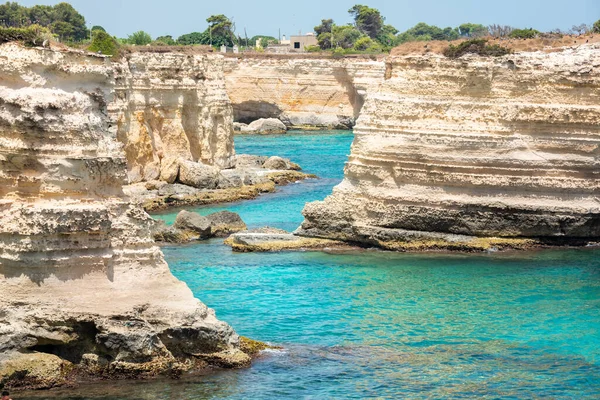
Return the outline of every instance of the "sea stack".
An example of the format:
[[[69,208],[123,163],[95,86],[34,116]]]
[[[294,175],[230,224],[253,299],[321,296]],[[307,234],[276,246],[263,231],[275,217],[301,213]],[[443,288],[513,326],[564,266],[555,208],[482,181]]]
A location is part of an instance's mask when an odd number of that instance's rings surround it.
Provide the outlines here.
[[[115,75],[114,64],[104,57],[75,52],[23,47],[8,43],[0,46],[0,296],[0,375],[3,384],[17,383],[30,387],[47,387],[62,383],[74,371],[108,377],[137,377],[165,372],[174,373],[209,365],[240,366],[249,364],[249,358],[239,350],[239,338],[230,326],[216,319],[214,312],[195,298],[189,288],[173,276],[151,236],[151,219],[139,206],[131,204],[121,191],[128,178],[125,155],[116,137],[116,125],[107,111],[114,95]]]
[[[518,53],[496,58],[470,55],[457,59],[450,59],[438,54],[403,56],[393,56],[388,60],[386,82],[370,92],[355,129],[355,138],[342,182],[325,201],[308,204],[304,210],[305,220],[298,232],[302,235],[343,240],[394,249],[427,248],[480,248],[483,238],[496,238],[499,244],[526,239],[557,244],[583,243],[600,239],[600,48],[597,43],[547,52]]]

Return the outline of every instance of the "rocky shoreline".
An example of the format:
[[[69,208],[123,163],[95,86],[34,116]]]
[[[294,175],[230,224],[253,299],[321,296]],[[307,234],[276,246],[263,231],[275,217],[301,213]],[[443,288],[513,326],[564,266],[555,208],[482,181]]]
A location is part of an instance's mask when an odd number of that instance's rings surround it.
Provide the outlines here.
[[[246,155],[236,155],[234,159],[234,168],[221,170],[201,164],[189,162],[182,162],[182,166],[175,173],[171,183],[159,180],[126,185],[123,190],[133,202],[140,204],[147,211],[157,211],[177,207],[223,203],[252,199],[257,197],[261,194],[274,192],[277,185],[281,186],[311,178],[317,178],[312,174],[308,174],[300,171],[300,166],[286,159],[275,156],[270,157]]]

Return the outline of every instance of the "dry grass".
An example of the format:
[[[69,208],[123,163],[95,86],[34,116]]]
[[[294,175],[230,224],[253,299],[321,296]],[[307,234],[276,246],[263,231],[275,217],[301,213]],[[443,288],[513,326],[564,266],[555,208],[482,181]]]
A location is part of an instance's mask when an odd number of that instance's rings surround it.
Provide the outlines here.
[[[564,47],[600,42],[600,34],[595,34],[591,35],[575,36],[568,35],[560,37],[549,35],[543,37],[531,39],[500,39],[488,37],[489,45],[497,44],[510,49],[516,52],[526,52],[537,51],[554,52]],[[396,56],[412,55],[435,54],[442,54],[445,49],[451,44],[457,45],[467,39],[462,39],[451,42],[445,41],[413,42],[405,43],[391,50],[391,55]]]

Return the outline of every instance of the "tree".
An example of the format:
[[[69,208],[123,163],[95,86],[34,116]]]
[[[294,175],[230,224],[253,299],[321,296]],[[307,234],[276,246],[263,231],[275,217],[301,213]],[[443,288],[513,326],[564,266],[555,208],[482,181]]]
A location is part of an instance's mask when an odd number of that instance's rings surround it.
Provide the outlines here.
[[[592,29],[594,33],[600,33],[600,20],[599,20],[595,22]]]
[[[384,24],[384,19],[381,14],[377,9],[362,5],[356,5],[347,11],[355,19],[355,25],[358,30],[363,33],[374,39],[378,36]]]
[[[455,40],[460,36],[458,28],[454,28],[448,27],[444,29],[421,22],[399,35],[397,40],[399,44],[411,41],[449,40]]]
[[[506,25],[502,26],[497,24],[493,24],[488,27],[488,29],[489,33],[494,37],[506,37],[510,36],[510,35],[514,29],[513,27]]]
[[[389,48],[393,47],[397,41],[396,35],[398,34],[398,30],[394,27],[386,24],[382,28],[379,34],[376,38],[376,41],[382,45]]]
[[[353,47],[356,41],[363,35],[357,28],[352,25],[344,25],[340,26],[334,26],[332,34],[333,46],[340,47],[344,49],[348,49]]]
[[[320,25],[314,27],[314,30],[317,35],[318,36],[324,33],[331,33],[334,23],[335,22],[331,19],[322,19]]]
[[[101,54],[114,56],[118,53],[119,49],[119,45],[114,38],[104,31],[100,30],[92,30],[93,34],[92,42],[88,50],[94,52],[100,52]]]
[[[206,21],[209,23],[209,39],[213,43],[202,43],[205,44],[211,44],[218,47],[223,45],[232,47],[235,43],[236,39],[233,29],[233,23],[224,14],[210,16]]]
[[[54,22],[53,15],[54,9],[52,6],[40,5],[34,5],[29,11],[29,18],[32,23],[47,27],[51,25],[52,22]]]
[[[237,39],[234,32],[234,23],[225,16],[221,14],[211,16],[205,20],[209,23],[209,27],[203,32],[195,32],[183,35],[178,38],[177,43],[185,45],[192,45],[196,44],[211,45],[217,47],[224,45],[230,47],[237,43]]]
[[[489,34],[488,28],[480,24],[466,23],[459,26],[458,29],[460,36],[467,37],[480,37],[485,36]]]
[[[510,33],[509,37],[513,38],[522,39],[531,39],[537,37],[540,33],[539,31],[532,29],[534,28],[531,28],[527,29],[515,29]]]
[[[576,34],[579,35],[585,34],[592,30],[588,25],[584,23],[585,24],[575,25],[573,26],[571,30]]]
[[[318,35],[317,40],[320,48],[324,50],[332,48],[334,43],[333,34],[331,33],[325,32]]]
[[[368,49],[374,45],[374,41],[370,38],[367,36],[363,36],[356,41],[354,45],[354,49],[358,51],[364,51]]]
[[[93,32],[96,31],[100,31],[105,32],[107,31],[101,26],[96,25],[91,28],[92,33]]]
[[[177,43],[183,45],[208,44],[209,39],[206,31],[204,32],[194,32],[180,36],[177,40]]]
[[[172,46],[177,44],[176,42],[171,35],[166,35],[164,36],[160,36],[155,39],[155,42],[158,42],[163,44],[166,45]]]
[[[85,18],[80,14],[69,4],[63,2],[54,6],[52,14],[52,18],[55,22],[50,26],[51,30],[63,40],[72,41],[76,41],[86,39],[88,36],[88,31],[86,25]]]
[[[15,2],[8,2],[0,6],[0,21],[4,26],[13,27],[22,27],[36,24],[48,28],[62,40],[69,41],[76,41],[86,39],[89,33],[86,26],[84,17],[80,14],[68,3],[60,3],[54,6],[38,5],[29,8],[21,6]]]
[[[137,45],[141,46],[149,44],[152,42],[152,37],[147,33],[143,31],[137,31],[130,35],[129,35],[127,40],[129,44]]]

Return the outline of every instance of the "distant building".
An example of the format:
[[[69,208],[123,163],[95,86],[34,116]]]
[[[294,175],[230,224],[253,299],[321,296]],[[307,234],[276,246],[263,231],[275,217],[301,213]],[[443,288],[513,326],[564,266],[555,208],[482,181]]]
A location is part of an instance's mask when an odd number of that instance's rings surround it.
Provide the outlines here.
[[[284,34],[282,40],[277,44],[269,44],[266,50],[272,53],[286,53],[301,52],[305,52],[307,47],[312,46],[317,46],[318,44],[317,39],[313,33],[308,33],[304,35],[300,35],[292,36],[288,40]]]
[[[306,48],[310,46],[314,46],[318,45],[317,37],[311,32],[305,35],[299,36],[290,36],[290,46],[293,51],[301,51],[299,52],[305,51]]]

